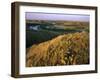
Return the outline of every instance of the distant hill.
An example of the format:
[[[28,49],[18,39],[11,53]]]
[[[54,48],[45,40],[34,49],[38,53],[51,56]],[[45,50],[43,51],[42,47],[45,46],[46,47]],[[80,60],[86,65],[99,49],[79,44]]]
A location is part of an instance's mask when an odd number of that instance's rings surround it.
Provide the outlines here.
[[[65,27],[69,26],[73,26],[72,27],[74,26],[79,27],[88,27],[89,26],[89,22],[85,22],[77,21],[61,21],[57,20],[59,21],[55,21],[43,20],[26,20],[26,23],[29,24],[45,24],[49,25],[47,24],[52,25],[57,25]]]
[[[66,65],[74,65],[85,64],[89,64],[89,37],[88,33],[83,31],[83,32],[78,33],[80,32],[66,34],[60,35],[56,37],[51,40],[50,40],[43,42],[42,42],[38,44],[34,44],[29,48],[27,48],[26,55],[27,55],[26,58],[26,65],[27,67],[42,66],[51,66]]]

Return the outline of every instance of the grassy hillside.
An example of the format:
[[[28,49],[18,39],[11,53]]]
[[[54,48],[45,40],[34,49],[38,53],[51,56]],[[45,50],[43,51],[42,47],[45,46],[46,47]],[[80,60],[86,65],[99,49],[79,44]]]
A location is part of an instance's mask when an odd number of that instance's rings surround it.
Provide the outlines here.
[[[48,21],[44,20],[26,20],[26,48],[27,48],[33,45],[34,44],[39,44],[39,43],[47,41],[52,39],[53,38],[57,37],[57,36],[62,34],[62,35],[64,34],[73,33],[85,31],[89,32],[89,22],[81,22],[77,21],[79,22],[75,21],[50,21],[46,20]]]
[[[88,64],[89,62],[89,37],[88,32],[82,31],[84,32],[79,32],[66,34],[60,35],[57,36],[57,32],[56,34],[54,33],[55,34],[55,38],[50,39],[50,40],[37,44],[33,44],[30,48],[27,48],[26,64],[27,67],[42,66],[50,66],[65,65],[73,65],[84,64]],[[45,32],[47,33],[45,35],[44,33],[43,36],[44,34],[46,38],[46,35],[47,34],[52,34],[50,33]],[[42,34],[41,34],[38,35],[41,35],[42,37]],[[37,35],[36,38],[38,38],[37,36],[39,36]],[[53,35],[49,35],[51,36]],[[47,36],[48,38],[48,35]]]

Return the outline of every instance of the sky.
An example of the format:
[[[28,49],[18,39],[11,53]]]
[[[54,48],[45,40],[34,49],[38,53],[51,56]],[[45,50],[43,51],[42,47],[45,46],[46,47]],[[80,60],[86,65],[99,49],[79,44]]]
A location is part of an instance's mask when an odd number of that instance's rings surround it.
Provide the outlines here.
[[[53,14],[49,13],[38,13],[30,12],[26,12],[25,14],[26,20],[51,20],[55,21],[56,20],[69,21],[76,21],[89,22],[90,18],[90,16],[89,15],[75,14],[59,14],[51,13]]]

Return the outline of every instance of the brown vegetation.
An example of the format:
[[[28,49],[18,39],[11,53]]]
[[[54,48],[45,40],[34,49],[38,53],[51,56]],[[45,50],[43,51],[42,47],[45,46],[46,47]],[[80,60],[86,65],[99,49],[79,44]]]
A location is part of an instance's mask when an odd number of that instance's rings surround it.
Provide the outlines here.
[[[89,36],[87,32],[80,32],[75,33],[71,33],[62,35],[57,36],[59,37],[54,38],[51,40],[44,42],[41,43],[36,45],[35,44],[33,45],[29,48],[28,48],[26,52],[27,52],[26,55],[26,65],[27,67],[42,66],[50,66],[65,65],[69,65],[84,64],[88,64],[89,62]]]

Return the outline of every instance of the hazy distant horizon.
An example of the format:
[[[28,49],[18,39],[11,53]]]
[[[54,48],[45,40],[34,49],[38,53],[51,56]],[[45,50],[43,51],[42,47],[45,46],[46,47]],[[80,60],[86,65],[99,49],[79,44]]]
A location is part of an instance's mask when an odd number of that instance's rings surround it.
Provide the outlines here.
[[[34,13],[30,12],[26,12],[25,15],[26,20],[53,20],[53,21],[57,20],[68,21],[76,21],[89,22],[90,20],[90,16],[88,15],[83,15],[79,14],[81,15],[75,14],[55,14],[51,13],[53,14],[49,13],[36,13],[32,12]]]

